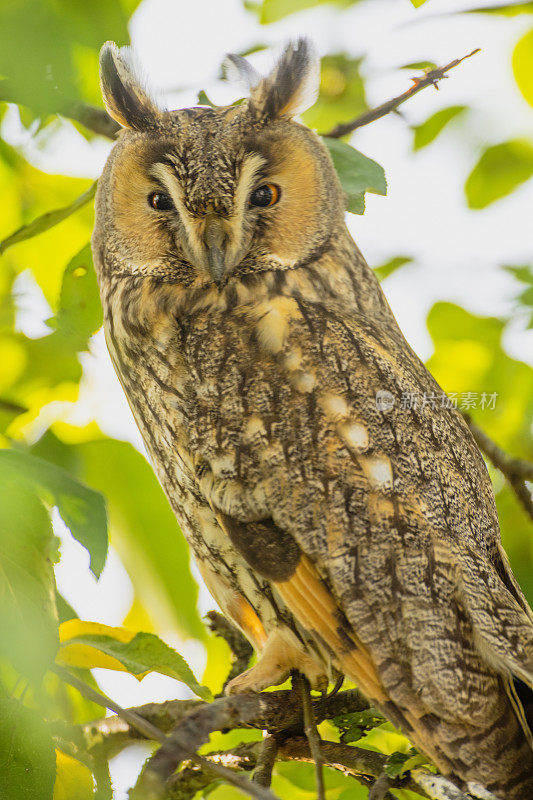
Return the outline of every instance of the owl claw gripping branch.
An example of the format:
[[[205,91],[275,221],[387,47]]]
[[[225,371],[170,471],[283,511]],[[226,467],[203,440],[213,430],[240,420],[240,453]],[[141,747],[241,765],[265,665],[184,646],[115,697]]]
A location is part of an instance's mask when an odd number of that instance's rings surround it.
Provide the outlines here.
[[[305,40],[289,46],[272,72],[263,78],[237,56],[230,59],[250,85],[250,97],[238,106],[161,111],[135,76],[127,55],[108,42],[101,54],[102,89],[108,112],[123,128],[99,182],[93,247],[103,304],[107,345],[155,468],[209,588],[221,608],[263,655],[256,667],[234,680],[229,691],[257,691],[283,680],[291,669],[301,670],[315,686],[342,672],[460,788],[478,782],[503,800],[532,799],[533,616],[513,576],[501,545],[492,489],[484,462],[461,416],[453,409],[379,409],[373,399],[379,389],[400,395],[441,390],[407,344],[373,275],[350,236],[344,223],[344,197],[328,153],[317,135],[292,119],[312,103],[317,89],[318,64]]]

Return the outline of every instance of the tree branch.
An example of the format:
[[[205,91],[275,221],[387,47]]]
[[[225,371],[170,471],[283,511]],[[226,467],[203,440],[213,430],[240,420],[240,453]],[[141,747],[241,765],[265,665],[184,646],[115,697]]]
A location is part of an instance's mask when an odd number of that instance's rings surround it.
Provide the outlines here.
[[[321,751],[321,741],[317,728],[317,724],[312,701],[309,682],[304,675],[298,674],[297,676],[296,683],[301,693],[304,719],[304,730],[312,756],[315,767],[315,776],[317,795],[317,800],[325,800],[325,794],[323,770],[323,759]]]
[[[175,729],[149,763],[138,784],[139,794],[131,793],[131,798],[160,797],[152,789],[165,786],[167,800],[184,800],[213,781],[214,769],[249,772],[258,766],[263,742],[248,743],[230,751],[209,754],[203,758],[191,753],[207,741],[211,732],[242,727],[251,727],[269,731],[279,742],[277,759],[312,762],[313,758],[307,741],[300,733],[304,723],[300,695],[294,691],[280,690],[261,694],[246,694],[221,698],[210,704],[199,701],[172,701],[161,704],[150,704],[129,710],[136,716],[142,716],[147,723],[157,720],[163,730]],[[389,759],[386,755],[351,745],[320,741],[323,763],[341,771],[369,788],[383,773]],[[465,794],[444,777],[418,769],[392,781],[391,787],[408,789],[432,800],[469,800]],[[104,747],[104,739],[111,739],[115,750],[140,737],[124,719],[111,717],[83,727],[82,731],[89,748]],[[324,699],[313,700],[313,708],[317,721],[367,709],[370,705],[358,690],[349,690]],[[176,774],[171,775],[182,761],[195,761]],[[250,782],[241,776],[240,788],[250,792]],[[388,792],[384,797],[388,800],[394,800]],[[239,777],[232,774],[232,784]]]
[[[262,741],[258,757],[252,780],[263,786],[269,787],[271,785],[272,773],[279,747],[278,739],[275,735],[267,733]]]
[[[280,690],[267,693],[239,695],[221,698],[209,704],[199,700],[179,700],[148,704],[130,709],[135,714],[165,733],[170,732],[190,714],[197,715],[204,729],[211,732],[229,727],[245,727],[268,731],[272,733],[303,728],[303,717],[300,698],[294,691]],[[133,741],[145,738],[137,729],[120,716],[114,716],[83,725],[82,732],[88,751],[101,748],[115,754]],[[369,703],[359,690],[352,689],[312,702],[317,722],[344,714],[363,711],[369,708]]]
[[[480,48],[477,48],[460,59],[456,59],[443,66],[427,71],[423,78],[413,78],[414,83],[410,89],[379,106],[366,112],[352,120],[338,125],[328,132],[320,135],[331,138],[339,138],[352,132],[394,111],[403,103],[428,86],[433,86],[438,89],[438,81],[446,77],[446,73],[457,66],[468,58],[479,52]]]
[[[497,469],[500,470],[509,483],[528,515],[533,519],[533,500],[531,492],[526,485],[526,481],[533,481],[533,463],[528,461],[511,457],[504,451],[476,424],[468,413],[462,413],[478,446],[486,455]]]
[[[97,134],[113,140],[115,139],[120,127],[107,113],[105,110],[87,104],[73,103],[68,105],[64,105],[59,112],[63,116],[76,121],[82,124],[86,128]]]
[[[232,653],[232,665],[231,670],[224,683],[224,688],[235,677],[239,675],[246,670],[253,655],[253,648],[244,635],[221,614],[216,611],[211,611],[206,614],[209,627],[212,632],[226,641]]]
[[[65,669],[57,665],[53,665],[50,670],[55,672],[62,680],[77,689],[81,694],[89,699],[114,711],[130,726],[134,728],[146,738],[161,743],[161,748],[157,751],[156,755],[167,748],[172,738],[168,736],[149,721],[141,717],[136,710],[123,708],[102,693],[98,692]],[[275,796],[268,790],[236,775],[221,765],[210,762],[196,753],[197,747],[190,748],[188,743],[179,741],[184,754],[199,766],[210,771],[215,775],[246,792],[249,796],[261,800],[278,800]],[[131,800],[162,800],[165,793],[165,786],[154,772],[147,770],[141,774],[136,786],[130,793]]]

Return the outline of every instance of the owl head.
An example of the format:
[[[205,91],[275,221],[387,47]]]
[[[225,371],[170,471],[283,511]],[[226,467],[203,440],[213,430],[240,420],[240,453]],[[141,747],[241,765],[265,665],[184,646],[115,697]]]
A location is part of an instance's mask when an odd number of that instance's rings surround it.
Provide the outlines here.
[[[228,56],[229,63],[249,85],[249,98],[229,107],[197,107],[164,112],[137,76],[128,52],[106,42],[101,52],[101,85],[107,111],[123,127],[99,183],[96,207],[97,214],[93,246],[98,271],[146,275],[187,286],[224,285],[233,277],[252,272],[290,269],[316,259],[343,222],[343,195],[330,156],[317,135],[293,119],[315,101],[318,85],[318,63],[308,42],[301,40],[287,47],[271,73],[264,78],[239,56]]]

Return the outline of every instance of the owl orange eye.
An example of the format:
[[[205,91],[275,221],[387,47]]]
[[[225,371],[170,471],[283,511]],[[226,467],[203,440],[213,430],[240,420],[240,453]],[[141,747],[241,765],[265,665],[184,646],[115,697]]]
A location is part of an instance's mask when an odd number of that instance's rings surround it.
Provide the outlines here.
[[[267,207],[272,206],[277,203],[280,197],[280,190],[277,185],[268,183],[260,186],[254,190],[250,197],[250,201],[251,205],[259,207]]]
[[[156,210],[161,211],[169,211],[174,208],[173,203],[169,195],[164,193],[158,192],[153,192],[148,197],[148,202],[151,207]]]

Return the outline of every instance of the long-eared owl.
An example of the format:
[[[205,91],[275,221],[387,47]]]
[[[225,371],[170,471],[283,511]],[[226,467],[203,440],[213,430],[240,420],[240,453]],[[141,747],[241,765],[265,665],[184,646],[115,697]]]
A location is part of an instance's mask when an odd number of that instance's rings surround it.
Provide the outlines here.
[[[261,655],[257,665],[231,682],[229,692],[257,691],[282,681],[295,668],[318,687],[333,675],[344,674],[447,775],[463,787],[476,782],[506,800],[533,798],[533,749],[527,717],[533,706],[533,617],[502,550],[493,494],[485,464],[462,417],[453,407],[401,409],[398,404],[375,404],[376,393],[436,393],[438,385],[405,341],[378,283],[344,226],[344,196],[328,152],[317,135],[293,119],[313,102],[317,86],[317,62],[304,40],[288,46],[272,73],[262,78],[239,57],[230,57],[250,85],[249,97],[235,106],[161,111],[134,74],[127,55],[108,42],[101,53],[102,92],[109,114],[123,127],[98,184],[93,248],[105,317],[105,332],[110,354],[157,473],[207,585],[223,612],[243,631]]]

